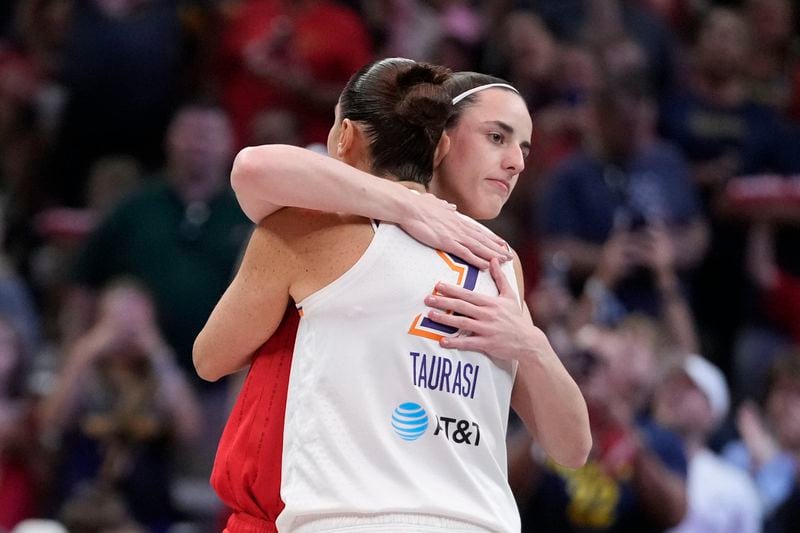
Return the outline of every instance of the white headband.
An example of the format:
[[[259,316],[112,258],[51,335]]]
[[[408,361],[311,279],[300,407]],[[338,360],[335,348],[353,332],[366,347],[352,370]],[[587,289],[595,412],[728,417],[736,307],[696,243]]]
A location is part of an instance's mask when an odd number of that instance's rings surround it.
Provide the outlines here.
[[[463,92],[452,99],[452,105],[455,105],[462,100],[471,95],[489,88],[500,87],[506,88],[511,90],[518,94],[519,94],[518,90],[512,86],[508,84],[504,83],[491,83],[479,86],[478,86]]]

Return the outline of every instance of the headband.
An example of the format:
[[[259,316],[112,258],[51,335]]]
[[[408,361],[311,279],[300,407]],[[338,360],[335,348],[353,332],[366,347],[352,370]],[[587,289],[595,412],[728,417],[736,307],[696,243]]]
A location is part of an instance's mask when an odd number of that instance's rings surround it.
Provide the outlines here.
[[[499,87],[506,88],[511,90],[518,94],[519,94],[519,91],[511,85],[504,83],[491,83],[479,86],[478,86],[463,92],[452,99],[452,105],[456,105],[458,103],[462,100],[476,93],[490,88]]]

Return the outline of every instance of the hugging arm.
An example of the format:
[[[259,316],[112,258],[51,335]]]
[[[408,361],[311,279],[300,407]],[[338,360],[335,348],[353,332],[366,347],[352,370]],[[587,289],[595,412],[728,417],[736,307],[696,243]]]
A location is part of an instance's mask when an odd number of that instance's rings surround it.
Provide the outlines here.
[[[256,223],[283,207],[297,207],[332,213],[343,213],[396,223],[416,239],[427,245],[456,255],[483,269],[488,268],[488,261],[494,257],[503,260],[508,259],[504,241],[460,216],[452,205],[429,194],[418,195],[398,183],[376,177],[337,160],[302,148],[286,145],[263,145],[242,149],[235,159],[231,175],[231,182],[240,205],[247,216]]]
[[[511,400],[512,406],[548,455],[559,464],[573,468],[583,466],[591,448],[592,442],[586,405],[578,386],[569,374],[552,348],[544,332],[534,325],[527,306],[519,300],[496,261],[492,261],[490,270],[500,293],[497,297],[475,293],[453,285],[440,283],[436,288],[441,295],[432,295],[426,298],[426,304],[434,308],[429,315],[436,321],[472,332],[470,336],[441,339],[444,347],[480,351],[494,358],[518,361],[519,365]],[[515,258],[515,271],[520,290],[524,287],[519,259]],[[455,314],[446,314],[446,310],[454,310]]]
[[[193,351],[193,361],[198,375],[205,380],[215,381],[248,365],[252,355],[269,338],[279,325],[289,302],[289,289],[292,279],[292,272],[296,270],[294,254],[280,236],[280,232],[261,224],[256,229],[251,237],[238,272],[214,309],[195,341]]]

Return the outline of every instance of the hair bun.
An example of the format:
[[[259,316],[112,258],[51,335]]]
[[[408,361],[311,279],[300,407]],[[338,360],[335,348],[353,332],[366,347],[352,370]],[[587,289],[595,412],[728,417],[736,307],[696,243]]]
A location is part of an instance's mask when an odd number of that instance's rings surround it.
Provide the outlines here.
[[[439,129],[443,128],[452,111],[451,98],[442,84],[448,79],[450,72],[447,68],[426,64],[415,64],[408,69],[399,73],[397,77],[397,87],[401,95],[395,109],[399,119],[411,124],[428,129]]]

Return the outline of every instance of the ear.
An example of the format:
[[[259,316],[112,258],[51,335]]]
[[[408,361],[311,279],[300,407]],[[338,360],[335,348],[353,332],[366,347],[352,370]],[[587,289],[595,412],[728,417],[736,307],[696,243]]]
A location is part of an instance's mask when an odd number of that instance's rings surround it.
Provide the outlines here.
[[[337,158],[343,161],[347,161],[349,157],[352,158],[352,154],[355,142],[356,132],[355,126],[350,119],[345,118],[342,122],[339,133],[339,137],[337,145]]]
[[[433,169],[436,169],[440,165],[442,161],[449,151],[451,146],[451,141],[449,135],[445,132],[443,132],[439,142],[434,153]]]

